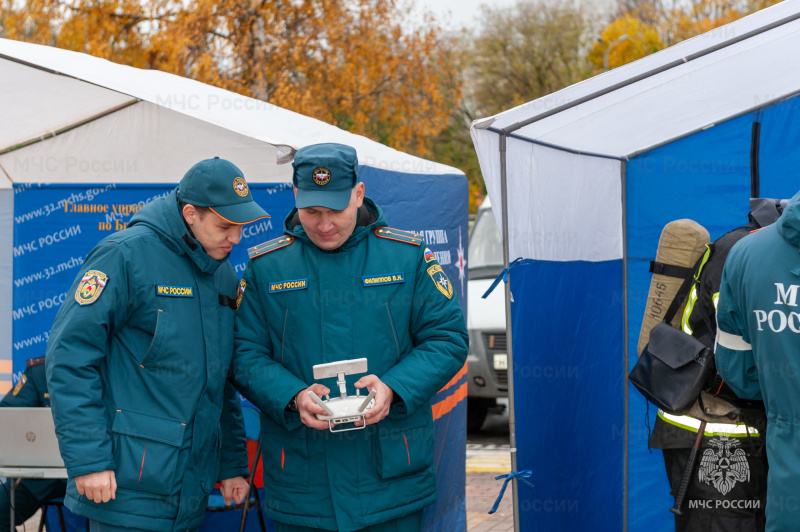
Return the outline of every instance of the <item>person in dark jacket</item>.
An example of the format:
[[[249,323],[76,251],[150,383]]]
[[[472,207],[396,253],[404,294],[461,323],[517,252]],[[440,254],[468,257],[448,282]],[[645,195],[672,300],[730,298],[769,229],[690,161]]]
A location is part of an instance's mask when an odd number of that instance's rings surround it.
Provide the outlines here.
[[[26,368],[21,378],[14,388],[0,402],[0,407],[50,407],[50,401],[46,385],[44,357],[27,360]],[[65,480],[46,480],[25,479],[15,488],[15,519],[16,523],[22,523],[31,517],[44,504],[53,499],[64,496],[66,485]],[[0,532],[5,532],[9,531],[10,513],[9,490],[0,488]]]
[[[433,463],[433,423],[430,399],[463,367],[467,354],[467,334],[463,313],[451,283],[419,235],[388,227],[380,207],[364,195],[364,184],[357,182],[358,160],[354,148],[336,144],[319,144],[299,149],[295,156],[293,181],[296,188],[296,207],[284,221],[284,236],[251,249],[250,260],[240,286],[232,367],[235,386],[262,411],[262,445],[267,512],[277,523],[278,532],[322,530],[385,532],[422,530],[423,509],[437,499]],[[322,398],[334,383],[314,382],[313,365],[367,357],[369,374],[347,378],[348,394],[357,390],[376,391],[373,408],[367,411],[365,426],[356,421],[359,430],[332,433],[327,422],[316,418],[325,413],[307,393],[313,391]]]
[[[48,385],[60,449],[69,477],[64,505],[74,512],[89,518],[92,530],[184,531],[197,529],[203,520],[209,493],[220,480],[225,501],[241,502],[247,494],[248,459],[240,402],[227,378],[233,346],[233,319],[238,278],[226,257],[239,241],[243,224],[268,216],[254,201],[241,171],[228,161],[214,157],[194,165],[170,194],[146,205],[133,216],[127,228],[102,240],[89,254],[54,322],[48,343],[46,363]]]

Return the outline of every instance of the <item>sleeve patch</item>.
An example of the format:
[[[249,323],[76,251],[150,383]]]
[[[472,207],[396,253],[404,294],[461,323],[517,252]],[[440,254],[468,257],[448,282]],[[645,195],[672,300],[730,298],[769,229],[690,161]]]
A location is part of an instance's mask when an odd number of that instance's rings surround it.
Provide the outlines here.
[[[79,284],[74,296],[77,303],[82,306],[94,303],[99,298],[107,284],[109,279],[106,274],[98,270],[89,270],[83,276]]]
[[[20,392],[22,388],[27,381],[27,376],[23,373],[22,377],[15,386],[12,391],[12,396],[17,396]]]
[[[451,299],[453,295],[453,287],[440,265],[434,264],[427,269],[427,272],[433,281],[437,289],[445,296],[449,299]]]
[[[243,299],[246,287],[246,280],[242,279],[237,290],[236,303],[236,310],[238,310],[240,306]]]
[[[402,242],[418,246],[423,242],[423,237],[415,233],[387,227],[380,227],[375,230],[376,235],[381,238]]]
[[[286,235],[269,241],[268,241],[248,249],[248,255],[250,259],[253,259],[264,254],[268,253],[287,246],[294,242],[294,237]]]

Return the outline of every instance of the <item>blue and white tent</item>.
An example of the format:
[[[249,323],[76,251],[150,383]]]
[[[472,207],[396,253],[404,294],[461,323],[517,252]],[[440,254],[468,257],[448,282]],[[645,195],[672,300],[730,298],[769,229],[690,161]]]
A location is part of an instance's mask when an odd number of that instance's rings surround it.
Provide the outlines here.
[[[790,198],[800,187],[800,70],[796,68],[800,37],[800,1],[789,0],[620,68],[472,124],[471,133],[498,225],[507,235],[508,259],[530,259],[511,270],[510,279],[517,470],[532,469],[532,487],[519,483],[521,530],[631,530],[652,532],[673,530],[672,502],[660,450],[647,451],[648,421],[651,427],[657,410],[651,408],[646,422],[645,401],[625,378],[636,359],[636,347],[650,282],[649,261],[654,258],[661,230],[670,221],[688,217],[708,228],[712,240],[747,222],[750,197]]]
[[[281,235],[282,222],[294,203],[291,184],[293,153],[303,146],[323,142],[339,142],[357,148],[360,174],[368,195],[383,207],[390,225],[422,234],[452,282],[465,310],[467,297],[464,264],[458,257],[466,254],[468,187],[465,175],[457,169],[415,157],[309,117],[270,104],[164,72],[131,68],[84,54],[0,38],[0,250],[0,395],[5,394],[20,378],[27,359],[44,355],[48,331],[86,254],[100,239],[124,226],[139,206],[170,191],[194,163],[216,155],[231,160],[242,170],[256,199],[273,217],[248,225],[230,259],[240,276],[247,261],[246,248]],[[427,530],[465,530],[466,524],[464,489],[466,368],[432,399],[436,419],[439,501],[426,515]]]

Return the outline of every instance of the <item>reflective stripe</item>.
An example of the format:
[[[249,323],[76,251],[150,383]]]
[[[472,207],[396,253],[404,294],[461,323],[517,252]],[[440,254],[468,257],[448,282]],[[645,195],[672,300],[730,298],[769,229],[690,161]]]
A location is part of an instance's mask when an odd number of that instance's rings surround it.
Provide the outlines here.
[[[748,427],[743,423],[736,424],[716,423],[707,422],[706,427],[704,432],[704,436],[718,436],[741,437],[747,437],[747,433],[758,436],[759,434],[758,430],[752,427]],[[658,416],[663,420],[670,424],[696,433],[700,427],[701,421],[690,416],[680,416],[667,413],[659,409]]]
[[[716,344],[734,351],[745,351],[752,350],[752,345],[743,340],[743,336],[739,336],[728,333],[718,328],[717,333]]]
[[[701,262],[694,276],[693,275],[694,282],[687,302],[684,311],[681,322],[682,331],[690,335],[694,332],[693,331],[689,324],[689,319],[697,299],[697,287],[700,281],[700,277],[703,269],[710,257],[712,252],[711,244],[705,244],[706,249]]]
[[[697,300],[697,294],[696,283],[692,289],[685,307],[682,319],[682,328],[685,333],[691,335],[693,331],[689,324],[689,318],[692,312],[694,306]]]

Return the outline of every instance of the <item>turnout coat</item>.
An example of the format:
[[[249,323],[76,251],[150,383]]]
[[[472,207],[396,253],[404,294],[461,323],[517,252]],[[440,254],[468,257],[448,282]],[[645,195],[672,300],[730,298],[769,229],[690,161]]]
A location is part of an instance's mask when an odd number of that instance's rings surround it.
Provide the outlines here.
[[[421,510],[436,500],[433,460],[433,424],[430,398],[464,366],[467,353],[467,335],[463,313],[451,283],[418,235],[388,228],[379,206],[366,197],[354,232],[337,251],[321,251],[309,239],[292,210],[284,222],[284,236],[249,250],[251,258],[240,286],[241,303],[236,315],[235,350],[232,367],[237,388],[262,410],[262,444],[267,514],[276,521],[328,530],[353,531]],[[285,409],[294,395],[314,383],[312,365],[364,357],[368,359],[368,374],[375,374],[396,393],[389,417],[362,430],[335,433],[310,429],[301,423],[298,414]],[[363,375],[347,376],[348,395],[356,392],[352,384]],[[337,396],[336,378],[321,381]]]
[[[46,362],[48,385],[60,448],[69,476],[65,505],[73,512],[108,524],[160,531],[196,529],[202,523],[209,493],[219,480],[248,474],[245,436],[239,399],[227,378],[232,351],[235,292],[238,278],[228,260],[214,260],[189,233],[180,212],[176,191],[145,206],[132,218],[128,228],[103,240],[91,251],[57,315],[48,342]],[[73,477],[114,469],[118,487],[115,500],[97,504],[78,494]]]

